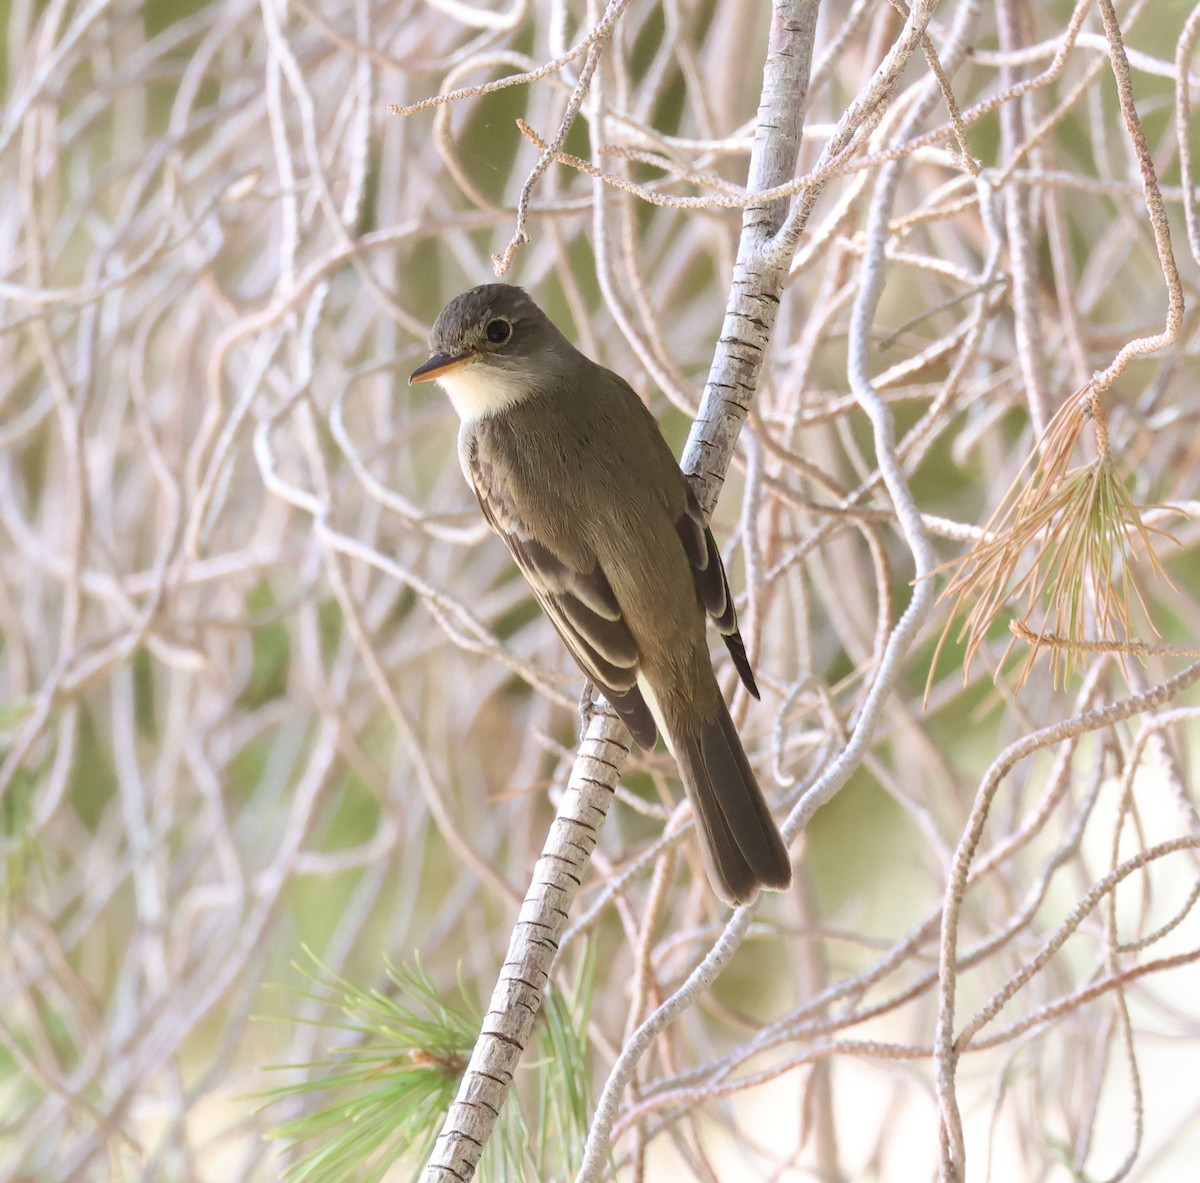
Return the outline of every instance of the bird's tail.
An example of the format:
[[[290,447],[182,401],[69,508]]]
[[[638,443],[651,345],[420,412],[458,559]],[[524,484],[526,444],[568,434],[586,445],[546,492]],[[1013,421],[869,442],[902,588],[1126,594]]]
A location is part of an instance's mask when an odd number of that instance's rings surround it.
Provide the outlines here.
[[[705,862],[716,895],[733,907],[754,900],[760,889],[785,890],[791,885],[792,874],[788,852],[758,784],[724,701],[718,697],[716,713],[693,734],[671,736],[684,785],[695,813]]]

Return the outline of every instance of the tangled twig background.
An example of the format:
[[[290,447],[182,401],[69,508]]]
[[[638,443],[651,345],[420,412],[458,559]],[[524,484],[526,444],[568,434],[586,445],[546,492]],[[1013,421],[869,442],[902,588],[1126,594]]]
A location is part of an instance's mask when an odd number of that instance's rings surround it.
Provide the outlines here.
[[[578,744],[578,677],[461,484],[448,406],[404,383],[443,300],[507,263],[587,352],[628,376],[681,446],[719,337],[736,253],[771,11],[728,0],[569,4],[538,0],[480,9],[452,0],[14,3],[7,8],[0,142],[0,774],[4,925],[0,941],[0,1176],[32,1180],[274,1180],[305,1151],[262,1139],[314,1101],[303,1091],[261,1111],[264,1064],[304,1081],[333,1044],[326,995],[289,993],[303,945],[347,979],[386,990],[382,959],[414,953],[440,988],[486,999]],[[1200,6],[962,0],[943,4],[822,6],[796,181],[771,192],[803,223],[760,382],[715,514],[764,703],[732,702],[764,784],[798,831],[796,889],[746,917],[728,968],[659,1029],[643,1026],[729,934],[706,884],[665,755],[632,753],[557,961],[562,981],[594,967],[585,1075],[604,1117],[587,1150],[586,1178],[839,1178],[1184,1179],[1200,1151],[1197,729],[1197,474],[1200,470],[1194,122]],[[1159,527],[1169,586],[1143,565],[1124,649],[1093,631],[1097,602],[1081,587],[1072,679],[1058,690],[1045,656],[1016,691],[1006,619],[975,637],[967,682],[953,631],[921,706],[946,608],[897,630],[914,594],[919,534],[947,561],[971,546],[1065,400],[1087,386],[1103,393],[1107,452],[1132,500]],[[870,90],[877,68],[932,9],[893,87]],[[1023,603],[1015,645],[1073,642]]]

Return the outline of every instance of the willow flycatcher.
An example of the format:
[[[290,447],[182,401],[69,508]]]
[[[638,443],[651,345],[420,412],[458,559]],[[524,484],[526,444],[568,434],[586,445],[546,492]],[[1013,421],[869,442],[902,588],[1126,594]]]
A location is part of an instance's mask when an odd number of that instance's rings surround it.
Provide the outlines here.
[[[603,693],[641,747],[651,749],[659,731],[675,757],[698,823],[708,875],[718,896],[732,906],[753,900],[761,887],[782,890],[791,885],[791,863],[719,690],[705,639],[705,612],[715,621],[747,691],[758,698],[719,551],[696,500],[652,414],[624,379],[580,354],[521,288],[490,283],[457,296],[442,310],[430,334],[431,357],[410,376],[410,383],[438,380],[461,418],[458,445],[461,467],[495,533],[499,534],[580,667]]]

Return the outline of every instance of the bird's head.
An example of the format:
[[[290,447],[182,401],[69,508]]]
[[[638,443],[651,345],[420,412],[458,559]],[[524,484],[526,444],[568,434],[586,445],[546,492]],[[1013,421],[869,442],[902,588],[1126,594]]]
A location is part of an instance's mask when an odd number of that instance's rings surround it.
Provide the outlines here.
[[[554,381],[565,358],[566,339],[522,288],[504,284],[478,286],[454,298],[440,313],[429,336],[431,356],[409,376],[410,384],[435,380],[443,387],[464,422],[496,413],[508,406],[539,393]]]

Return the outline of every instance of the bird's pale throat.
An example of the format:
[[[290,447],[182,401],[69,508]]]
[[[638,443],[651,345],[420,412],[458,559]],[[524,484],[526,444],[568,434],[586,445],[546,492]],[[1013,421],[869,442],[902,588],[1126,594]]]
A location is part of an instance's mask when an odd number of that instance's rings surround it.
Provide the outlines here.
[[[521,374],[483,359],[469,358],[459,364],[443,369],[434,376],[446,393],[462,421],[467,422],[494,415],[536,393],[537,384]]]

